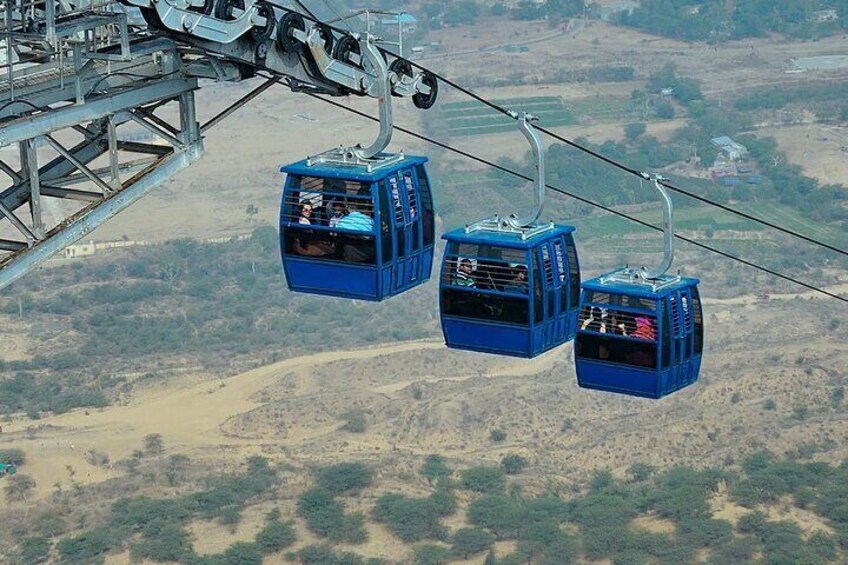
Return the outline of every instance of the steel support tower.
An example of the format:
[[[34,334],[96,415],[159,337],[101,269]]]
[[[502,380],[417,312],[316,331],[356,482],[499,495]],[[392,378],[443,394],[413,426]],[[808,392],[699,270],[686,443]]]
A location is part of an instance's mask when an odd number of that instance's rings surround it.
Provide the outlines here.
[[[77,0],[8,0],[0,5],[0,172],[8,178],[0,194],[0,290],[144,196],[153,188],[201,158],[203,151],[202,133],[279,81],[294,90],[337,96],[352,94],[383,99],[387,90],[379,84],[380,73],[369,63],[368,51],[373,53],[371,33],[344,33],[304,17],[291,6],[258,0]],[[253,78],[259,71],[268,79],[206,124],[197,123],[194,91],[210,81],[238,81]],[[424,109],[434,104],[437,88],[433,77],[414,73],[406,61],[397,58],[389,68],[387,88],[396,96],[412,96],[416,105]]]

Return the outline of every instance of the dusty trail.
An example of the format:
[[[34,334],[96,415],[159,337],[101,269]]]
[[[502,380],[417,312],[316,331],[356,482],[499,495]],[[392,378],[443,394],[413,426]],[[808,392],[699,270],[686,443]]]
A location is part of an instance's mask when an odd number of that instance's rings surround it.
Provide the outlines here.
[[[128,406],[112,406],[96,411],[79,410],[42,419],[36,422],[22,417],[4,425],[4,432],[0,439],[0,447],[12,447],[24,450],[28,457],[24,472],[37,480],[36,497],[46,496],[57,482],[69,487],[72,467],[75,481],[81,484],[98,482],[120,474],[117,469],[96,467],[86,462],[85,455],[91,450],[108,455],[112,462],[123,459],[142,446],[143,438],[149,434],[162,434],[167,451],[208,456],[210,450],[231,447],[248,447],[257,441],[229,437],[221,431],[220,425],[231,417],[251,410],[263,404],[254,398],[261,391],[288,373],[336,361],[364,359],[419,350],[435,350],[444,348],[442,341],[417,341],[359,350],[328,352],[293,358],[218,381],[208,381],[181,387],[178,383],[158,390],[140,392]],[[298,378],[297,396],[315,393],[310,378]]]

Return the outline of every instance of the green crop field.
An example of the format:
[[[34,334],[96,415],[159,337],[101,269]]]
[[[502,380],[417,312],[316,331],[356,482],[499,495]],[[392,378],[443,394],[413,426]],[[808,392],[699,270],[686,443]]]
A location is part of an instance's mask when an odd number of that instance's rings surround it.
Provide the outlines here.
[[[802,217],[791,207],[776,203],[755,203],[749,202],[735,205],[742,211],[780,226],[823,241],[829,244],[841,247],[848,245],[848,233],[836,227],[817,222],[812,222]]]
[[[613,120],[639,116],[639,111],[633,107],[632,100],[628,97],[593,97],[569,101],[567,106],[573,115],[579,117],[587,116],[596,120]]]
[[[516,128],[515,121],[504,115],[476,101],[468,101],[445,104],[440,108],[439,118],[446,124],[449,135],[456,137],[482,135],[511,131]],[[560,97],[546,97],[518,98],[497,100],[493,102],[500,106],[518,111],[526,111],[538,117],[542,125],[549,127],[568,125],[576,123],[573,115],[564,104]]]

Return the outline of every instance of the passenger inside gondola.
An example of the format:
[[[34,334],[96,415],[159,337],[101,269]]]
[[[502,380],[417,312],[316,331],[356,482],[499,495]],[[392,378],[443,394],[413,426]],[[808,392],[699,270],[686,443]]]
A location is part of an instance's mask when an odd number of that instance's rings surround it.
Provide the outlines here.
[[[528,290],[527,285],[527,268],[523,265],[517,265],[513,271],[513,278],[504,288],[504,292],[512,292],[526,294]]]
[[[635,314],[625,311],[592,306],[584,308],[581,314],[580,328],[583,332],[578,341],[577,355],[582,358],[599,360],[633,366],[651,368],[656,367],[657,361],[656,324],[653,318],[647,315]]]
[[[293,248],[297,254],[310,257],[327,257],[335,254],[336,250],[335,243],[324,236],[327,234],[304,234],[294,239]]]
[[[465,258],[460,260],[457,269],[453,284],[464,287],[476,287],[474,268],[473,270],[473,265],[470,259]]]
[[[358,202],[351,202],[348,214],[339,220],[336,226],[340,229],[363,232],[372,232],[374,221],[365,205]]]
[[[300,206],[300,215],[298,221],[299,224],[306,225],[312,225],[312,220],[313,204],[309,201],[303,201]]]
[[[328,222],[329,227],[333,228],[337,227],[340,222],[345,216],[345,206],[341,201],[337,200],[333,200],[330,204],[330,214]]]

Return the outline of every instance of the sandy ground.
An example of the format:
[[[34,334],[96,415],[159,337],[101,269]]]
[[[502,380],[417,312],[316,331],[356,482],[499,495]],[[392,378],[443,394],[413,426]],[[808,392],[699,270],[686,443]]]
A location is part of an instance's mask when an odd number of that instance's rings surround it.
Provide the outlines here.
[[[787,155],[791,162],[800,165],[806,175],[816,178],[822,183],[843,184],[848,183],[848,127],[826,126],[819,124],[806,124],[802,125],[762,128],[755,132],[759,136],[776,138],[780,149]]]
[[[216,382],[203,382],[182,388],[167,387],[148,391],[138,395],[128,406],[115,406],[93,411],[76,411],[40,420],[36,426],[22,418],[4,424],[0,446],[22,448],[27,454],[26,472],[37,481],[36,497],[43,497],[52,492],[56,483],[69,484],[68,465],[76,469],[75,480],[80,484],[99,482],[121,473],[116,469],[100,469],[87,463],[83,455],[90,450],[108,454],[113,461],[125,458],[141,447],[144,436],[154,433],[161,434],[170,452],[206,455],[210,449],[244,447],[248,453],[255,449],[255,442],[231,437],[222,433],[221,424],[230,417],[250,411],[263,404],[255,399],[256,393],[274,384],[277,378],[301,367],[310,367],[331,361],[361,359],[400,352],[444,348],[440,342],[413,342],[400,345],[346,352],[330,352],[292,359]],[[306,385],[294,394],[301,395],[314,392]],[[284,442],[296,443],[306,438],[293,436]],[[318,431],[316,435],[335,430],[338,424]]]
[[[210,381],[190,375],[139,390],[128,404],[96,410],[78,410],[33,421],[22,416],[4,423],[0,446],[22,449],[27,453],[26,473],[34,477],[37,483],[36,497],[46,496],[59,486],[70,487],[72,477],[79,484],[97,483],[121,474],[117,467],[96,467],[85,461],[89,451],[108,455],[112,462],[129,457],[148,434],[160,433],[169,452],[203,456],[211,449],[231,450],[245,455],[258,454],[272,445],[279,449],[317,446],[335,434],[343,423],[338,417],[345,402],[359,402],[379,416],[381,407],[407,398],[412,385],[422,390],[444,391],[445,387],[476,387],[476,378],[492,379],[492,384],[514,376],[547,374],[571,357],[570,348],[558,349],[529,361],[468,355],[458,357],[452,374],[437,367],[429,368],[424,356],[418,361],[420,369],[410,373],[393,366],[393,357],[414,352],[432,352],[441,356],[445,350],[441,340],[420,341],[353,351],[328,352],[289,359],[228,378]],[[753,315],[766,306],[753,295],[724,300],[710,299],[704,301],[709,320],[719,328],[716,339],[726,340],[728,324]],[[378,434],[360,439],[359,449],[367,451],[391,450],[400,438]],[[339,380],[331,376],[343,366],[358,367],[374,376],[365,378],[343,371],[352,387],[339,397]],[[433,451],[432,438],[410,439],[406,449],[423,455]],[[772,304],[822,298],[815,293],[772,295]],[[279,402],[284,403],[273,412],[286,414],[274,433],[266,420],[275,418],[267,408]],[[828,289],[837,293],[848,293],[848,284]],[[314,403],[301,405],[303,400],[314,399]],[[443,409],[433,405],[436,414]],[[332,452],[334,443],[325,446]]]

